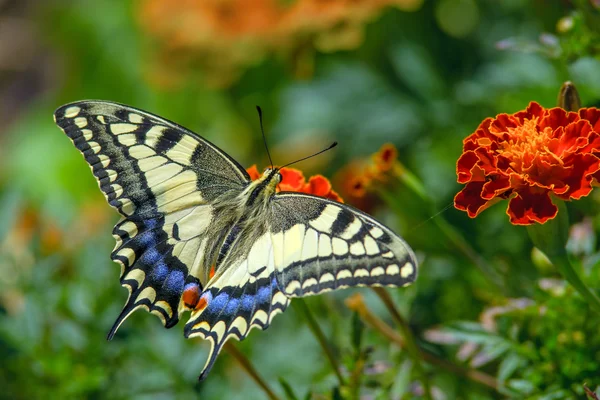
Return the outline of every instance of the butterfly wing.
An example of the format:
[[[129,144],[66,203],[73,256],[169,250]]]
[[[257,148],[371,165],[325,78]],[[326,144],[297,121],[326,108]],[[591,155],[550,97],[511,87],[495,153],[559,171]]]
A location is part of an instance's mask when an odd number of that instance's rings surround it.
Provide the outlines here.
[[[279,286],[286,296],[297,297],[316,294],[326,291],[355,286],[405,286],[415,281],[417,274],[417,260],[412,250],[404,240],[369,215],[347,205],[309,195],[297,193],[283,193],[275,196],[271,224],[272,243],[275,250],[275,272]],[[286,212],[287,218],[274,218]]]
[[[211,341],[211,350],[200,378],[206,377],[225,341],[232,337],[242,341],[254,326],[265,330],[276,314],[285,310],[291,298],[316,294],[329,290],[355,286],[405,286],[413,282],[417,275],[417,260],[409,246],[389,229],[366,214],[349,206],[314,196],[296,193],[281,193],[273,198],[270,214],[264,217],[264,228],[256,221],[254,228],[255,234],[246,244],[242,238],[253,235],[240,233],[239,247],[250,249],[243,256],[222,267],[222,272],[211,280],[202,296],[205,307],[193,313],[185,327],[185,337],[197,336]]]
[[[208,247],[205,238],[209,226],[214,217],[212,203],[218,197],[228,191],[240,192],[250,180],[245,170],[225,153],[212,144],[177,124],[143,111],[116,103],[100,101],[82,101],[60,107],[55,113],[55,121],[84,156],[109,204],[123,216],[112,232],[117,242],[111,258],[121,265],[121,282],[129,291],[128,301],[109,334],[110,339],[123,321],[136,309],[142,307],[159,316],[166,328],[175,325],[181,312],[180,301],[185,285],[193,276],[208,277],[208,271],[200,271]]]

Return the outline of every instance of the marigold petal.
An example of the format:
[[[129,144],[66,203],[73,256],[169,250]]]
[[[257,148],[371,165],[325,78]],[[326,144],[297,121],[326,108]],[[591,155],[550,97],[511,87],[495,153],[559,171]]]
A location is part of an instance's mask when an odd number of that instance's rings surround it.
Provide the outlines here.
[[[557,215],[558,209],[552,202],[549,195],[549,191],[544,191],[537,194],[531,190],[527,189],[517,193],[517,195],[510,200],[508,205],[507,212],[510,218],[510,222],[515,225],[530,225],[537,222],[544,223]]]
[[[252,180],[254,180],[258,179],[261,175],[259,172],[257,167],[256,164],[255,164],[250,167],[246,169],[246,171]]]
[[[518,112],[514,114],[514,118],[521,124],[526,120],[531,120],[536,118],[540,119],[546,115],[546,109],[536,102],[531,101],[526,109],[526,110]]]
[[[340,195],[338,193],[333,190],[331,190],[326,197],[327,198],[337,202],[344,203],[344,201]]]
[[[482,188],[481,195],[482,199],[486,200],[490,200],[495,197],[500,196],[505,192],[511,188],[510,179],[508,176],[499,174],[493,176],[493,179],[485,183]]]
[[[476,165],[479,160],[479,158],[474,151],[467,151],[462,154],[457,162],[457,174],[459,183],[466,183],[472,180],[474,173],[473,169]],[[475,180],[484,180],[482,176]],[[479,169],[483,175],[483,170]]]
[[[557,161],[557,160],[538,153],[534,157],[529,167],[523,169],[523,179],[531,185],[535,185],[549,189],[564,187],[564,182],[565,178],[573,173],[573,167],[564,164],[563,160]]]
[[[591,125],[594,131],[600,133],[600,110],[596,108],[583,108],[579,110],[579,114],[581,118],[588,121]]]
[[[554,152],[558,156],[563,156],[567,153],[572,153],[578,150],[586,147],[589,143],[588,137],[592,132],[592,128],[590,123],[584,120],[580,120],[575,123],[572,123],[567,126],[558,128],[555,131],[560,140],[560,144]]]
[[[485,175],[492,174],[490,173],[495,173],[500,166],[498,161],[502,159],[498,157],[498,156],[493,148],[488,150],[488,149],[481,148],[476,150],[476,153],[478,157],[480,162],[478,164],[480,168],[484,171]]]
[[[591,131],[587,139],[587,145],[581,149],[582,152],[589,153],[589,152],[596,153],[600,148],[600,132]]]
[[[592,189],[592,180],[595,176],[600,174],[600,160],[597,156],[587,153],[589,154],[583,154],[574,160],[572,166],[573,170],[577,173],[573,173],[566,177],[564,181],[569,188],[570,189],[559,197],[565,199],[580,199],[580,198],[588,195]]]
[[[467,212],[469,217],[473,218],[477,216],[480,212],[484,210],[486,205],[489,201],[482,198],[481,194],[484,182],[470,182],[454,197],[454,207]]]
[[[282,180],[279,185],[280,190],[285,191],[300,191],[303,187],[305,182],[305,178],[303,174],[299,169],[285,167],[280,170],[282,176]]]
[[[308,183],[305,184],[302,191],[308,193],[323,197],[325,197],[330,193],[332,188],[331,184],[328,179],[321,175],[310,176]]]
[[[579,115],[575,112],[570,112],[558,107],[546,110],[546,114],[538,121],[538,125],[540,129],[545,129],[547,126],[553,130],[559,127],[565,127],[574,122],[580,120]]]
[[[492,120],[489,126],[489,132],[495,136],[499,140],[507,140],[509,137],[509,130],[517,127],[520,123],[513,116],[506,114],[499,114],[496,118]]]
[[[468,144],[472,144],[476,147],[479,147],[478,139],[482,137],[487,137],[491,139],[495,138],[495,135],[490,132],[490,127],[494,120],[493,118],[485,118],[480,124],[477,128],[475,132],[463,140],[464,145],[466,150]]]

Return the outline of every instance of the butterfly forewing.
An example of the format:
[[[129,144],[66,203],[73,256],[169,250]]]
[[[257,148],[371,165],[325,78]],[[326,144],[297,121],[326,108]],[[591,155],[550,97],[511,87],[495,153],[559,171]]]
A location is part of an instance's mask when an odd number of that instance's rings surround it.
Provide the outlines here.
[[[129,300],[108,336],[112,336],[122,321],[136,309],[142,306],[159,316],[167,328],[178,322],[181,296],[190,271],[201,269],[208,242],[202,239],[210,227],[213,217],[211,202],[225,192],[239,192],[249,180],[248,175],[236,162],[215,146],[182,127],[146,112],[114,103],[99,101],[84,101],[63,106],[55,112],[55,120],[85,157],[108,202],[124,217],[115,227],[113,234],[117,242],[111,257],[122,265],[121,282],[130,292]],[[208,272],[196,272],[196,276],[206,276]]]
[[[406,243],[389,229],[366,214],[349,206],[313,196],[296,193],[285,193],[274,196],[270,232],[275,247],[279,250],[275,263],[275,270],[279,285],[287,296],[297,297],[321,293],[325,291],[354,286],[405,286],[416,280],[417,264],[415,255]],[[283,213],[286,218],[275,218]]]

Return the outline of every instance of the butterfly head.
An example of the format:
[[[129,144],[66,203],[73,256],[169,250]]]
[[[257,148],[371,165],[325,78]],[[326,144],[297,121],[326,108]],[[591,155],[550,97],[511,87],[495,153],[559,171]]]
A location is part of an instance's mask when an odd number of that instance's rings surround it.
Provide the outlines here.
[[[282,180],[282,176],[279,168],[267,168],[259,179],[253,181],[242,195],[243,198],[247,206],[253,206],[258,203],[266,204],[269,200],[276,192],[277,186]]]
[[[275,183],[275,185],[279,184],[282,180],[282,176],[279,168],[270,167],[266,167],[264,171],[261,179],[263,179],[267,181],[271,184]]]

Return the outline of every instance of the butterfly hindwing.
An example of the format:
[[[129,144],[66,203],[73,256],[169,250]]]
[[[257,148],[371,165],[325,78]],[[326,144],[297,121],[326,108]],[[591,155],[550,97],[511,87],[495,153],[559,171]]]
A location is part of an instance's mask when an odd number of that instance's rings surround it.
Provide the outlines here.
[[[275,315],[284,311],[289,304],[290,299],[282,293],[274,276],[270,275],[256,279],[249,279],[243,283],[236,281],[225,283],[223,287],[220,282],[216,282],[203,293],[207,306],[196,315],[192,314],[185,328],[185,337],[200,337],[210,342],[211,346],[208,358],[200,376],[201,380],[207,375],[215,361],[222,347],[229,338],[243,340],[253,328],[267,329]]]
[[[101,101],[83,101],[62,106],[55,113],[55,121],[83,154],[107,200],[123,217],[112,232],[117,242],[111,258],[122,265],[121,282],[130,292],[129,299],[109,335],[110,338],[124,319],[136,309],[142,307],[159,316],[165,326],[170,327],[178,321],[181,295],[185,284],[189,282],[191,269],[203,268],[204,253],[208,245],[203,239],[214,217],[211,202],[227,191],[240,192],[250,179],[244,169],[220,149],[181,126],[149,113],[119,104]]]
[[[285,310],[291,298],[317,294],[324,291],[356,286],[406,286],[416,279],[416,258],[407,244],[390,230],[367,215],[346,205],[314,196],[295,193],[281,193],[272,198],[271,213],[266,217],[264,229],[255,229],[256,235],[244,243],[244,231],[239,233],[239,247],[248,249],[242,258],[233,263],[222,265],[220,274],[210,281],[203,295],[204,307],[193,313],[185,328],[186,337],[200,337],[211,341],[211,350],[201,377],[207,374],[226,340],[231,337],[241,340],[245,338],[252,327],[266,329],[276,314]]]
[[[208,373],[223,345],[231,337],[241,340],[247,336],[252,328],[267,329],[275,315],[286,310],[290,300],[280,289],[274,271],[274,249],[267,231],[268,224],[266,219],[255,221],[238,229],[232,228],[230,232],[231,241],[230,250],[217,268],[215,275],[208,284],[201,298],[202,307],[193,311],[185,327],[185,337],[200,337],[209,341],[211,345],[209,356],[201,374],[201,379]]]

